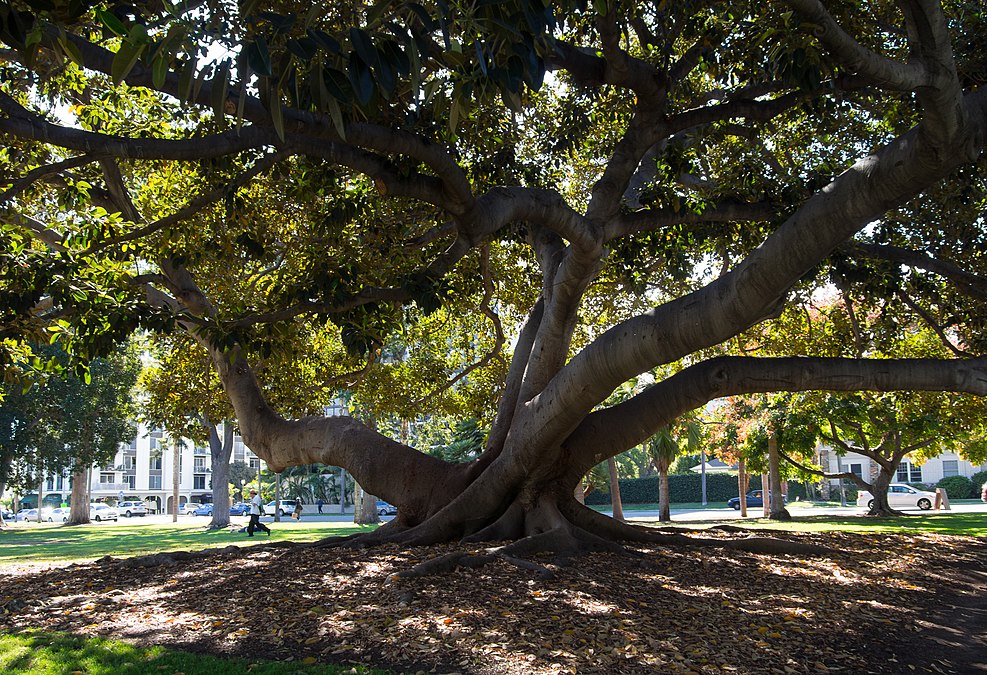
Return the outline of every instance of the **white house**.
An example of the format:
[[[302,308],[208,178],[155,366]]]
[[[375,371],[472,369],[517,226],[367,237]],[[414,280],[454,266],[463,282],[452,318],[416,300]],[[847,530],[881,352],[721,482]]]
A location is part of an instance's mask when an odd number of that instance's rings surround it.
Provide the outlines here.
[[[979,472],[987,470],[987,463],[975,465],[950,451],[920,463],[908,456],[898,465],[895,482],[917,483],[932,486],[945,477],[958,475],[970,477]],[[840,457],[830,446],[821,445],[817,449],[818,463],[829,473],[851,472],[869,481],[880,471],[878,465],[866,456],[851,452]],[[834,479],[828,482],[833,486],[838,485],[838,480]]]

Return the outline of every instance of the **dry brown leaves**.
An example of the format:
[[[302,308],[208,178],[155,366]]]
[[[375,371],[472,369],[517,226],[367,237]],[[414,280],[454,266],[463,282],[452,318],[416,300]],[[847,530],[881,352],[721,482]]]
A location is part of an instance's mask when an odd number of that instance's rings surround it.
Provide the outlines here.
[[[967,633],[966,651],[938,643],[932,633],[945,602],[978,598],[968,593],[987,560],[987,545],[972,537],[832,534],[783,536],[833,547],[840,552],[830,558],[800,558],[692,549],[637,549],[642,556],[591,554],[555,571],[555,579],[546,580],[502,562],[439,577],[391,580],[392,573],[455,549],[451,546],[359,550],[270,547],[222,553],[209,558],[143,568],[108,562],[8,575],[0,588],[0,629],[30,627],[107,635],[148,643],[246,656],[328,662],[357,662],[405,671],[500,673],[968,673],[983,643],[983,613],[970,612],[952,622]]]

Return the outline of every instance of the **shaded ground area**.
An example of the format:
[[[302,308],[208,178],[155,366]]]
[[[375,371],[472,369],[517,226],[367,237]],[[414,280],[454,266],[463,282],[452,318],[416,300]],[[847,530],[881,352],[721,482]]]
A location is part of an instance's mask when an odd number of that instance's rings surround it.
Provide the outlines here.
[[[141,642],[251,657],[354,661],[398,670],[475,673],[828,673],[987,673],[987,607],[987,541],[970,537],[830,533],[777,536],[829,546],[840,552],[829,558],[801,558],[681,548],[670,550],[639,549],[641,557],[596,553],[559,568],[544,560],[554,574],[550,580],[503,562],[437,577],[390,580],[390,575],[455,547],[357,550],[271,546],[153,565],[114,560],[43,570],[22,569],[5,575],[0,590],[0,630],[30,627],[114,636]],[[705,533],[709,536],[738,537],[738,533]]]

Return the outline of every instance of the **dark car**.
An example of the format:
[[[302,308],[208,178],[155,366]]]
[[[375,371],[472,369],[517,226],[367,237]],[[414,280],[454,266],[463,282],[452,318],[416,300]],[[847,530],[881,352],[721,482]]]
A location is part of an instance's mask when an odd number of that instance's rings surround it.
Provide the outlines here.
[[[213,503],[206,503],[201,505],[192,511],[192,515],[197,516],[211,516],[213,513]]]
[[[746,506],[751,507],[763,507],[763,490],[754,490],[749,492],[745,496]],[[739,511],[741,507],[739,497],[735,497],[727,500],[727,506]],[[783,496],[783,501],[787,502],[787,499]]]
[[[377,506],[378,514],[382,516],[385,515],[396,515],[398,511],[396,507],[387,502],[382,500],[377,500]]]
[[[250,511],[250,504],[243,502],[239,502],[231,505],[230,510],[230,515],[235,516],[247,515]]]

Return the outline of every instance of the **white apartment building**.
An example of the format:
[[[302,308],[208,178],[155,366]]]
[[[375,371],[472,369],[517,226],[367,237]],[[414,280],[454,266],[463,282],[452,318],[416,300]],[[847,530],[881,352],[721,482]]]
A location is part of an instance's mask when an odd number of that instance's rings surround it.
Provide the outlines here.
[[[134,439],[120,446],[112,460],[102,465],[93,465],[90,469],[90,501],[140,500],[144,502],[150,512],[171,512],[174,496],[173,482],[174,472],[175,444],[164,431],[148,429],[141,424]],[[183,439],[179,444],[179,507],[188,502],[198,503],[212,501],[212,462],[208,447],[195,445],[187,439]],[[71,491],[71,478],[63,475],[49,476],[44,485],[43,502],[54,502],[56,494],[67,504]],[[241,438],[236,434],[231,461],[242,461],[258,472],[261,460],[245,446]]]

